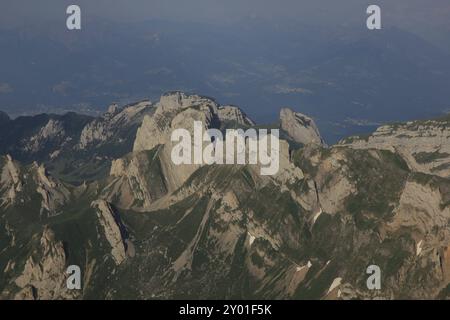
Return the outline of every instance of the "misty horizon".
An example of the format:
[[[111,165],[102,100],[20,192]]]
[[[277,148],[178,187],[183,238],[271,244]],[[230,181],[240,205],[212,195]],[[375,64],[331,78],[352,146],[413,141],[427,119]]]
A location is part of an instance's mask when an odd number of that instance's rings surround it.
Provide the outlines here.
[[[4,0],[0,12],[0,40],[3,47],[0,80],[0,109],[13,116],[72,111],[99,115],[113,102],[124,104],[147,98],[154,100],[167,91],[178,90],[212,96],[222,103],[239,105],[258,122],[273,122],[280,108],[287,106],[313,116],[331,140],[362,130],[372,130],[374,126],[349,128],[350,124],[375,123],[439,116],[450,109],[450,99],[444,87],[449,71],[450,41],[445,41],[450,35],[450,4],[445,0],[381,1],[368,2],[358,0],[334,1],[254,0],[234,1],[153,1],[134,0],[126,2],[109,0],[87,1],[63,1],[47,0],[36,2]],[[66,27],[66,6],[76,3],[82,9],[82,30],[69,32]],[[382,30],[371,32],[366,29],[366,9],[369,4],[378,4],[382,11]]]

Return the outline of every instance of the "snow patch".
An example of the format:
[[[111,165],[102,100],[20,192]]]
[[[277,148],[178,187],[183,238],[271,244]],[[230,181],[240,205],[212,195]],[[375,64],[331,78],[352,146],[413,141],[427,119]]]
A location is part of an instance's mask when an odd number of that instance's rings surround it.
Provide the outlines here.
[[[323,213],[322,208],[319,208],[319,211],[314,215],[313,220],[313,225],[322,213]]]
[[[416,250],[416,256],[419,256],[421,254],[422,250],[422,248],[423,240],[420,240],[417,245]]]
[[[341,285],[342,279],[343,278],[337,277],[339,278],[335,278],[332,283],[327,293],[328,294],[333,291],[333,290]]]
[[[312,264],[311,261],[307,261],[309,262],[305,265],[300,267],[301,266],[297,266],[296,269],[297,272],[301,271],[306,268],[308,269],[311,268]]]
[[[255,236],[251,235],[253,234],[248,233],[249,239],[249,245],[251,246],[255,240],[256,239]]]

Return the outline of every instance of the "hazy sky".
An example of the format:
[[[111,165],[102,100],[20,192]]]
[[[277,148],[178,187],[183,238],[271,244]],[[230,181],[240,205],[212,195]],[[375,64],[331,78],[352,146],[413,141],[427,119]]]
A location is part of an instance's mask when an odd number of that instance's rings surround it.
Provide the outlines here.
[[[299,21],[308,24],[329,25],[333,26],[338,25],[365,27],[366,9],[370,4],[378,4],[382,10],[382,21],[384,27],[396,26],[413,32],[435,44],[450,51],[450,0],[37,0],[0,0],[0,27],[16,27],[25,24],[37,25],[50,21],[55,21],[64,25],[66,17],[65,11],[68,5],[73,4],[81,5],[83,21],[88,22],[99,18],[123,22],[128,21],[141,21],[151,19],[203,22],[221,24],[243,23],[252,19],[264,19],[272,23],[281,23],[286,20]]]
[[[0,0],[0,19],[2,24],[17,24],[24,20],[41,21],[51,19],[60,19],[69,4],[77,4],[89,14],[115,19],[126,20],[134,19],[141,20],[151,18],[202,21],[207,20],[221,23],[248,17],[259,17],[269,19],[281,19],[290,18],[303,20],[318,21],[326,20],[336,22],[364,18],[364,9],[370,4],[378,4],[385,10],[386,18],[394,20],[405,20],[408,16],[411,21],[420,21],[424,24],[428,19],[428,24],[439,24],[445,20],[450,26],[450,0],[444,0],[286,0],[68,0]]]

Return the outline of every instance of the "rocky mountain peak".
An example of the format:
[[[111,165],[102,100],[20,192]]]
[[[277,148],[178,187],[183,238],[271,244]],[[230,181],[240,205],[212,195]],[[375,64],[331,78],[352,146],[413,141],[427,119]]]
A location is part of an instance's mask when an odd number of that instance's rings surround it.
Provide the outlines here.
[[[111,142],[111,138],[117,142],[122,142],[129,133],[129,131],[136,128],[136,126],[140,125],[145,115],[153,112],[153,106],[150,101],[145,100],[137,103],[128,105],[121,109],[115,104],[109,107],[108,111],[103,116],[88,123],[83,129],[80,135],[78,146],[81,149],[85,149],[94,146],[100,146],[107,142]]]
[[[17,193],[21,192],[23,187],[23,183],[20,176],[20,169],[18,164],[14,162],[11,156],[7,155],[3,160],[4,161],[1,170],[0,183],[1,201],[0,205],[4,206],[8,206],[14,204],[16,200]]]
[[[280,115],[281,129],[285,131],[295,142],[300,143],[304,145],[312,143],[314,144],[323,145],[324,142],[315,123],[313,119],[303,114],[294,111],[288,108],[281,108]]]
[[[121,264],[126,258],[128,253],[132,255],[131,251],[133,251],[133,245],[129,240],[125,238],[126,232],[125,228],[117,215],[114,211],[110,204],[103,200],[99,200],[92,202],[91,207],[95,209],[99,222],[103,229],[105,236],[111,247],[111,254],[114,260],[117,265]]]
[[[44,126],[34,135],[29,138],[24,144],[23,149],[28,152],[36,153],[45,148],[47,143],[62,144],[66,134],[63,123],[61,121],[54,119],[49,119],[45,126]]]
[[[114,114],[118,112],[119,111],[119,107],[118,104],[114,103],[115,104],[110,105],[107,110],[107,114]]]
[[[149,208],[162,194],[173,192],[184,184],[202,165],[198,164],[190,164],[174,165],[171,159],[171,151],[173,147],[171,136],[172,131],[179,128],[187,130],[193,135],[195,121],[200,121],[203,125],[205,130],[212,128],[225,129],[231,127],[249,127],[255,124],[239,107],[229,105],[223,106],[208,98],[197,96],[189,96],[180,92],[165,94],[158,103],[154,114],[145,116],[141,126],[137,132],[132,154],[123,159],[113,160],[110,173],[114,182],[111,182],[111,188],[106,194],[107,199],[120,199],[121,206],[128,208],[136,208],[142,209]],[[286,184],[302,178],[304,173],[293,165],[290,159],[289,144],[283,140],[280,144],[280,170],[273,178],[280,184]],[[154,162],[158,164],[158,177],[155,181],[155,185],[159,185],[160,176],[163,182],[161,187],[156,188],[145,181],[145,175],[149,174],[147,167],[155,166]],[[139,206],[136,207],[135,202],[128,199],[139,199]],[[152,161],[148,161],[148,153],[152,154]],[[257,166],[252,166],[255,172],[261,169]],[[124,196],[130,194],[134,196]]]
[[[220,106],[217,111],[219,119],[223,122],[228,121],[235,122],[242,125],[252,126],[256,124],[238,107],[236,106]]]
[[[146,116],[137,132],[133,151],[150,150],[159,145],[164,144],[170,140],[170,133],[175,129],[179,128],[192,129],[194,121],[202,121],[205,125],[205,129],[212,128],[218,128],[226,122],[234,122],[241,125],[250,125],[254,124],[252,120],[248,118],[242,110],[234,106],[221,106],[211,98],[195,95],[191,95],[181,92],[171,92],[162,96],[159,103],[157,103],[155,114]]]
[[[67,289],[66,284],[67,275],[65,271],[67,263],[67,258],[65,252],[63,243],[56,240],[54,232],[47,226],[45,226],[41,236],[37,245],[32,253],[26,261],[22,273],[15,279],[15,284],[20,290],[15,294],[15,299],[39,300],[56,299],[72,299],[76,297],[78,293]],[[32,240],[36,242],[37,238]]]
[[[213,99],[206,97],[194,94],[188,94],[178,91],[170,92],[165,94],[161,96],[159,104],[160,108],[164,111],[168,111],[176,109],[181,109],[194,106],[208,105],[213,107],[217,107],[217,103]]]

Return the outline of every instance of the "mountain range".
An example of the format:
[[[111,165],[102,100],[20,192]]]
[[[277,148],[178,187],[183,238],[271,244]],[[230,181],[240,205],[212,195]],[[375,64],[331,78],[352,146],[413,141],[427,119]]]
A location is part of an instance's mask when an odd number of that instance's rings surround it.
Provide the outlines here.
[[[371,134],[348,137],[328,147],[312,118],[287,108],[280,109],[280,120],[269,125],[258,125],[237,106],[221,105],[212,98],[177,91],[164,94],[157,102],[146,100],[123,106],[111,105],[106,113],[98,117],[69,113],[63,115],[45,114],[10,119],[6,114],[0,113],[0,295],[3,299],[393,299],[450,299],[450,117],[382,125]],[[194,121],[202,121],[206,128],[225,130],[231,128],[277,128],[281,130],[280,169],[274,176],[260,176],[258,165],[174,165],[169,157],[173,144],[169,133],[178,128],[192,130]],[[69,290],[66,286],[68,265],[78,265],[82,273],[82,290]],[[366,284],[369,265],[378,265],[381,271],[381,290],[369,290]]]

